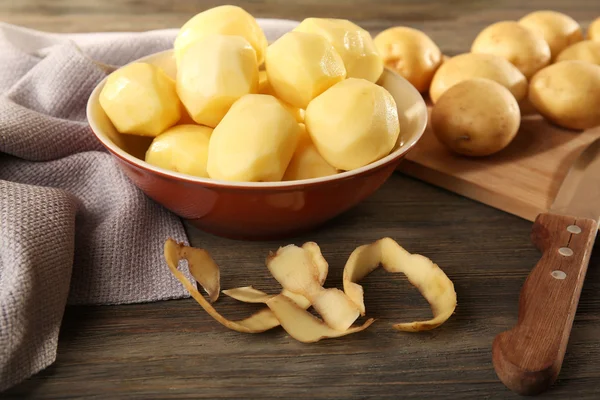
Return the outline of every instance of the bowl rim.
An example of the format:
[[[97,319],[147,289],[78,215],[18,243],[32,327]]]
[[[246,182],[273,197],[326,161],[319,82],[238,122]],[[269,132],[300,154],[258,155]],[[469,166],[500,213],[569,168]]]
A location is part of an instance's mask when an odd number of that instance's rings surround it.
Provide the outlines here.
[[[234,188],[257,189],[286,189],[317,185],[333,182],[341,181],[362,175],[369,174],[398,161],[413,148],[422,137],[426,129],[429,116],[425,113],[421,126],[419,126],[414,135],[397,149],[381,159],[356,169],[322,177],[290,181],[258,182],[241,182],[220,180],[209,178],[196,177],[154,166],[128,153],[115,144],[99,127],[92,116],[94,107],[100,107],[97,99],[108,78],[108,75],[98,83],[89,96],[86,107],[86,118],[93,134],[108,151],[122,160],[140,169],[149,171],[160,176],[194,184],[201,184],[205,186]],[[402,80],[409,90],[426,105],[420,93],[404,78],[386,66],[383,73],[393,74],[394,79]],[[152,59],[162,54],[171,53],[172,49],[153,53],[128,63],[123,66]]]

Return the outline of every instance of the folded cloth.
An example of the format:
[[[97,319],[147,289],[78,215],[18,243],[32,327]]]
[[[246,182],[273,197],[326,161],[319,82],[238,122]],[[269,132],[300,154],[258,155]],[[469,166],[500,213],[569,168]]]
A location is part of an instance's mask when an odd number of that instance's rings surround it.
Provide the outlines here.
[[[148,198],[127,179],[92,134],[86,122],[85,105],[92,90],[107,74],[101,64],[120,66],[143,56],[170,48],[177,30],[163,30],[140,33],[114,33],[65,35],[45,33],[0,23],[0,392],[48,366],[55,361],[59,329],[66,304],[117,304],[154,301],[188,296],[176,279],[171,276],[162,259],[162,246],[168,237],[187,243],[183,225],[178,218]],[[281,20],[259,20],[269,40],[274,40],[294,27],[297,22]]]

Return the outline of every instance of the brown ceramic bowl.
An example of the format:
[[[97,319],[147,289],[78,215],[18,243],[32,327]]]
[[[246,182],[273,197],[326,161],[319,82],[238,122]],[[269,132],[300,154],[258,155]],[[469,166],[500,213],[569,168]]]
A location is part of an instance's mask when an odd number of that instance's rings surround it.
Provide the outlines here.
[[[88,122],[97,138],[115,158],[120,167],[136,186],[157,202],[201,229],[217,235],[239,239],[259,239],[280,238],[300,233],[320,225],[354,206],[377,190],[391,175],[401,160],[422,136],[427,122],[427,109],[422,97],[405,79],[386,69],[379,83],[394,96],[399,111],[401,131],[400,138],[393,152],[384,158],[364,167],[332,176],[298,181],[249,183],[243,182],[228,182],[190,176],[152,166],[142,159],[152,139],[118,134],[99,104],[99,94],[106,80],[100,82],[91,95],[87,107]],[[176,73],[171,50],[148,56],[139,60],[161,66],[171,77]]]

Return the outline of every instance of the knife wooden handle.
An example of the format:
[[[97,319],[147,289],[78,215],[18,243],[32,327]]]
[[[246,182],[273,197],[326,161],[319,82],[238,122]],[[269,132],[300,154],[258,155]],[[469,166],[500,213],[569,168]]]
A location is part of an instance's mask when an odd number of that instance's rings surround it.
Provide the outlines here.
[[[546,213],[538,215],[532,230],[532,241],[542,251],[543,255],[526,280],[520,293],[518,321],[514,328],[498,335],[493,342],[492,353],[494,367],[499,378],[508,388],[521,395],[533,395],[543,392],[554,383],[560,371],[594,242],[599,225],[595,220],[570,217]]]

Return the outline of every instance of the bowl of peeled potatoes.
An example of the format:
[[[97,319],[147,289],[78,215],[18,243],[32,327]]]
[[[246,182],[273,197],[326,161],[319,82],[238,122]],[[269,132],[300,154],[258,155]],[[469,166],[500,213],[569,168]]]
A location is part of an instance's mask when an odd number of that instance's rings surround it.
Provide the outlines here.
[[[222,236],[239,239],[265,239],[289,236],[310,230],[351,208],[376,191],[391,175],[401,160],[420,138],[427,124],[427,108],[420,94],[408,81],[384,67],[368,32],[346,20],[309,18],[270,44],[254,18],[240,7],[219,6],[196,15],[181,27],[172,49],[147,56],[117,69],[100,82],[89,98],[87,109],[88,121],[95,135],[134,184],[156,202],[205,231]],[[349,41],[342,39],[353,36],[361,40]]]

